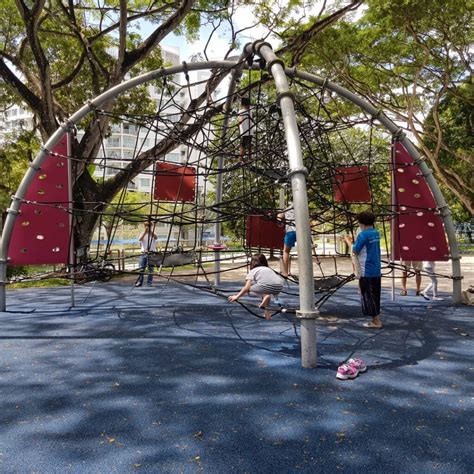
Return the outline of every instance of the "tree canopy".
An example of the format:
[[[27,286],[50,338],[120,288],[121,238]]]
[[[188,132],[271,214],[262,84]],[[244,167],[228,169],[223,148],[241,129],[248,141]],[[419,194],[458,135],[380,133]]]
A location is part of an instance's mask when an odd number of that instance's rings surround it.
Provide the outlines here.
[[[449,96],[464,110],[472,110],[473,104],[472,87],[472,11],[467,0],[394,0],[368,0],[359,19],[350,21],[345,18],[321,32],[316,41],[306,44],[304,48],[287,50],[289,61],[298,63],[300,69],[312,71],[346,87],[363,97],[387,113],[409,133],[436,174],[438,179],[463,205],[470,213],[474,214],[474,197],[469,179],[473,172],[472,152],[458,147],[451,140],[451,124],[446,122],[446,101]],[[301,30],[306,28],[305,23],[289,23],[283,37],[289,42],[294,35],[301,35]],[[463,133],[470,132],[464,127]]]
[[[212,42],[218,30],[225,24],[228,32],[229,49],[221,55],[226,57],[239,50],[245,39],[246,30],[257,23],[262,25],[281,42],[277,49],[287,63],[331,79],[363,96],[384,110],[409,131],[443,184],[470,213],[474,211],[468,141],[459,147],[459,141],[448,133],[449,126],[458,138],[462,136],[461,126],[453,121],[447,121],[450,111],[472,109],[470,55],[472,39],[471,14],[467,0],[378,0],[310,3],[294,0],[282,6],[274,0],[249,0],[239,3],[220,0],[133,1],[117,0],[98,3],[93,1],[66,2],[11,0],[0,0],[0,14],[4,20],[0,33],[0,107],[5,108],[14,103],[26,105],[34,115],[35,129],[45,141],[63,120],[89,100],[125,79],[164,65],[160,45],[170,33],[183,35],[189,40],[197,39],[203,25],[209,30],[208,45]],[[107,130],[111,119],[104,114],[89,121],[75,147],[75,153],[82,158],[75,170],[75,201],[78,208],[88,211],[88,203],[104,203],[98,211],[104,211],[120,189],[149,165],[151,154],[166,153],[172,144],[157,143],[150,152],[139,157],[136,163],[105,181],[95,181],[89,170],[99,151],[103,130]],[[140,87],[103,107],[112,113],[148,112],[152,104],[146,88]],[[84,212],[80,226],[76,227],[78,245],[87,244],[97,223],[97,213]],[[256,20],[239,29],[234,19],[238,7],[251,8]],[[214,74],[209,81],[208,91],[216,87],[220,79]],[[193,105],[206,99],[205,93]],[[183,118],[182,127],[191,126]]]

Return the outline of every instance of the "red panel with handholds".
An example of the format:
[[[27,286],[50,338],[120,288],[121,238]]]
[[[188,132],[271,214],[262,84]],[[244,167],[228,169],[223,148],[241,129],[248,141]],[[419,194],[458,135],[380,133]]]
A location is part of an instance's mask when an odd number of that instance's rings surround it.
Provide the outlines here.
[[[351,166],[349,167],[336,167],[333,185],[334,198],[336,202],[371,202],[371,195],[368,178],[368,166]]]
[[[170,201],[194,202],[195,198],[196,180],[196,170],[194,167],[186,166],[170,163],[157,163],[156,167],[155,178],[154,196],[155,200]]]
[[[254,248],[283,249],[283,244],[285,233],[285,229],[284,225],[267,216],[259,215],[251,215],[247,217],[246,224],[246,247]]]
[[[405,148],[400,142],[394,142],[393,167],[392,194],[395,199],[394,205],[397,215],[393,222],[392,230],[393,234],[394,249],[393,256],[394,260],[419,261],[445,261],[449,259],[449,251],[446,239],[443,222],[430,189],[419,167]]]
[[[14,225],[9,248],[9,265],[52,264],[66,264],[69,260],[71,220],[70,186],[68,152],[68,137],[66,134],[54,148],[41,167],[27,191]]]

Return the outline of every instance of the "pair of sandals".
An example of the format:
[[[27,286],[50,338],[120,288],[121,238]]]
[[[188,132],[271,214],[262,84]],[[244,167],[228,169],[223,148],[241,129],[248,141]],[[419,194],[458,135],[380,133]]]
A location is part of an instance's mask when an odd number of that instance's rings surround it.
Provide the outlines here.
[[[400,296],[407,296],[408,294],[407,290],[401,290],[400,292]],[[420,296],[421,295],[421,291],[416,291],[416,296]]]

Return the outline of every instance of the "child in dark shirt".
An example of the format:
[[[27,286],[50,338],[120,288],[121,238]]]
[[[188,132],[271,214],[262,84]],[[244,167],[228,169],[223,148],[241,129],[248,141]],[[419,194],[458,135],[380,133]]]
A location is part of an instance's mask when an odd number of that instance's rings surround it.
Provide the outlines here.
[[[365,211],[358,214],[357,217],[361,230],[352,246],[352,250],[360,269],[359,285],[361,296],[362,310],[365,315],[370,316],[372,320],[364,324],[365,327],[377,329],[383,328],[380,319],[381,274],[380,239],[380,233],[374,228],[375,218],[373,213]],[[352,244],[350,237],[346,237],[346,241],[350,244]]]

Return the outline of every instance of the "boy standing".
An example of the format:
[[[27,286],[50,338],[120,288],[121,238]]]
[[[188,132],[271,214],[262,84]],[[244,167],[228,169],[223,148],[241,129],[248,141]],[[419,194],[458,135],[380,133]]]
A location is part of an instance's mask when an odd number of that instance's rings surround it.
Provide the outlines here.
[[[360,265],[360,269],[361,275],[359,279],[359,284],[361,296],[362,310],[363,314],[370,316],[372,320],[364,324],[364,327],[378,329],[383,328],[380,319],[381,274],[380,237],[379,232],[374,228],[375,218],[374,213],[365,211],[358,214],[357,217],[361,231],[358,235],[355,242],[352,246],[352,250]],[[352,244],[350,237],[346,237],[346,241],[350,244]]]

